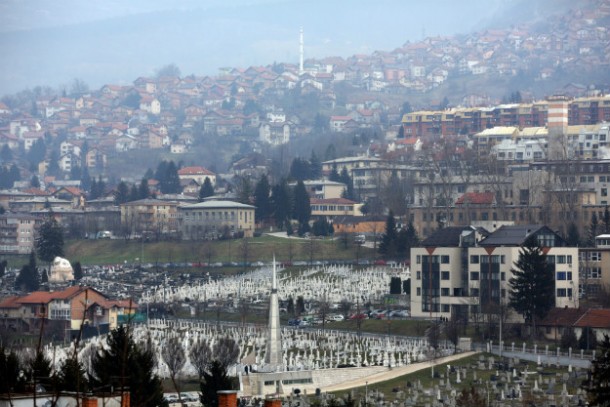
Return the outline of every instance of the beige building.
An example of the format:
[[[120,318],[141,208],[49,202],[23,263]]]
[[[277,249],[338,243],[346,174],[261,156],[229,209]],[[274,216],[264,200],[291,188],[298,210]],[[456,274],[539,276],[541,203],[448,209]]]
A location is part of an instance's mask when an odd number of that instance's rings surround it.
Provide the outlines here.
[[[326,217],[328,220],[338,216],[364,216],[360,210],[360,208],[364,205],[344,198],[324,199],[310,198],[311,214],[312,217]]]
[[[337,182],[324,180],[305,180],[303,182],[306,189],[308,193],[311,198],[326,199],[341,198],[343,193],[347,187],[344,183]]]
[[[179,207],[180,229],[182,233],[182,238],[188,240],[215,239],[228,233],[231,236],[240,236],[243,232],[243,237],[252,237],[255,229],[255,207],[253,206],[231,201],[206,201],[198,203]]]
[[[33,250],[34,246],[36,227],[41,223],[41,219],[27,214],[15,214],[7,213],[0,216],[0,254],[28,254]]]
[[[178,205],[176,202],[153,199],[143,199],[141,200],[125,203],[120,205],[121,217],[121,228],[124,235],[143,234],[151,235],[158,239],[163,236],[170,235],[177,233],[178,229],[177,209]]]
[[[595,247],[579,248],[580,281],[579,290],[579,297],[596,297],[603,289],[607,290],[610,289],[610,234],[603,234],[595,237]]]

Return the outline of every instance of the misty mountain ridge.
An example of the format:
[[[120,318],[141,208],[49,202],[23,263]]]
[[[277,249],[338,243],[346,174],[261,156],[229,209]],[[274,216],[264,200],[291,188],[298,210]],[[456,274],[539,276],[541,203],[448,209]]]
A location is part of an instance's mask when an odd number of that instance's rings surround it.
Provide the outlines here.
[[[417,42],[425,36],[464,34],[484,29],[509,27],[514,15],[523,17],[516,20],[519,24],[534,20],[545,21],[543,10],[550,10],[554,13],[563,12],[574,4],[564,0],[547,0],[508,2],[475,0],[464,6],[441,0],[434,9],[419,2],[379,1],[373,9],[368,3],[343,0],[327,3],[320,1],[306,2],[282,1],[244,2],[222,6],[210,2],[207,8],[194,8],[192,2],[181,3],[181,9],[149,11],[64,26],[4,32],[0,33],[0,48],[8,56],[0,70],[0,95],[39,85],[64,86],[79,77],[95,89],[107,83],[127,84],[139,76],[152,76],[160,66],[173,63],[180,67],[183,75],[215,75],[221,67],[247,67],[281,62],[298,63],[299,27],[305,28],[305,58],[346,57],[356,54],[370,54],[377,50],[393,50],[407,42]]]

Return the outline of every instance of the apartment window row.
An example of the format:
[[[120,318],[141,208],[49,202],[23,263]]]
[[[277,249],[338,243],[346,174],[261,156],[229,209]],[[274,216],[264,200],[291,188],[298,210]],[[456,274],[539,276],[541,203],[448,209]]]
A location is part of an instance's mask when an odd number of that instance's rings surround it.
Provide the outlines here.
[[[494,272],[496,273],[491,273],[491,279],[493,280],[497,280],[506,281],[506,273],[504,272],[499,272],[501,273]],[[479,281],[480,279],[480,273],[478,272],[470,272],[470,280],[473,281]],[[486,279],[488,274],[489,273],[484,273],[484,278]]]
[[[556,296],[559,298],[563,298],[567,297],[571,298],[573,293],[573,290],[570,288],[559,288],[558,287]]]
[[[592,251],[590,252],[580,252],[579,255],[579,261],[584,262],[601,262],[602,257],[602,253],[600,252]]]
[[[552,255],[547,255],[546,258],[548,264],[572,264],[572,256],[570,255],[556,255],[558,256]]]
[[[209,220],[223,220],[221,219],[228,220],[235,220],[236,214],[235,216],[235,211],[208,211],[204,212],[198,211],[200,212],[192,212],[192,216],[193,220],[204,220],[202,219]],[[189,220],[191,215],[189,212],[185,212],[184,216],[185,220]]]
[[[450,256],[448,255],[435,255],[431,256],[421,255],[417,255],[416,258],[416,263],[421,265],[422,261],[427,261],[430,256],[431,258],[431,263],[436,264],[440,263],[443,264],[449,264],[450,262]]]
[[[583,280],[584,279],[601,279],[602,277],[602,271],[601,267],[587,267],[583,269],[582,268],[580,274]]]
[[[572,272],[568,272],[562,271],[556,273],[556,280],[563,280],[572,281]]]

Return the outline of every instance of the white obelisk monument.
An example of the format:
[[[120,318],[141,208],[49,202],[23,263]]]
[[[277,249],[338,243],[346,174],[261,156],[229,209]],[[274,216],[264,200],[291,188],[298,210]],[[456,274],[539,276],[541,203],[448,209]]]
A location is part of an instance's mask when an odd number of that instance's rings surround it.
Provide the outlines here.
[[[273,269],[272,288],[270,300],[269,317],[269,335],[267,343],[267,350],[265,356],[265,363],[270,365],[279,366],[282,362],[281,328],[280,321],[277,283],[276,266],[275,257],[274,255],[273,264]]]

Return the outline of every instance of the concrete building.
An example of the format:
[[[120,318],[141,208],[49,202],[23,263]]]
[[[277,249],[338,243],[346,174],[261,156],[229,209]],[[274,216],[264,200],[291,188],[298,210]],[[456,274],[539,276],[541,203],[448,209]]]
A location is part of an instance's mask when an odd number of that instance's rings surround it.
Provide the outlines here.
[[[513,275],[511,270],[519,258],[521,249],[528,238],[534,238],[545,254],[549,264],[553,269],[555,285],[555,307],[577,308],[579,304],[577,291],[579,284],[578,247],[568,247],[564,240],[546,226],[532,225],[509,226],[504,225],[488,235],[486,230],[469,227],[448,227],[440,230],[422,242],[421,247],[411,249],[412,270],[411,297],[411,312],[413,316],[437,318],[442,317],[450,318],[454,313],[461,317],[468,317],[475,313],[484,312],[488,305],[508,304],[510,288],[508,284]]]
[[[41,218],[36,217],[28,214],[23,214],[5,213],[0,216],[0,254],[28,254],[33,250],[37,225],[41,224]]]
[[[182,234],[182,238],[187,240],[214,239],[228,232],[232,236],[243,233],[243,237],[252,237],[255,229],[255,207],[253,206],[231,201],[206,201],[194,204],[182,206],[178,208],[179,213],[180,227]]]
[[[121,217],[121,228],[124,235],[136,234],[149,235],[158,239],[161,236],[175,234],[178,230],[177,202],[174,202],[148,198],[126,203],[120,205]]]
[[[603,234],[595,237],[595,247],[583,247],[579,249],[579,297],[594,298],[602,292],[602,290],[610,288],[610,234]]]

